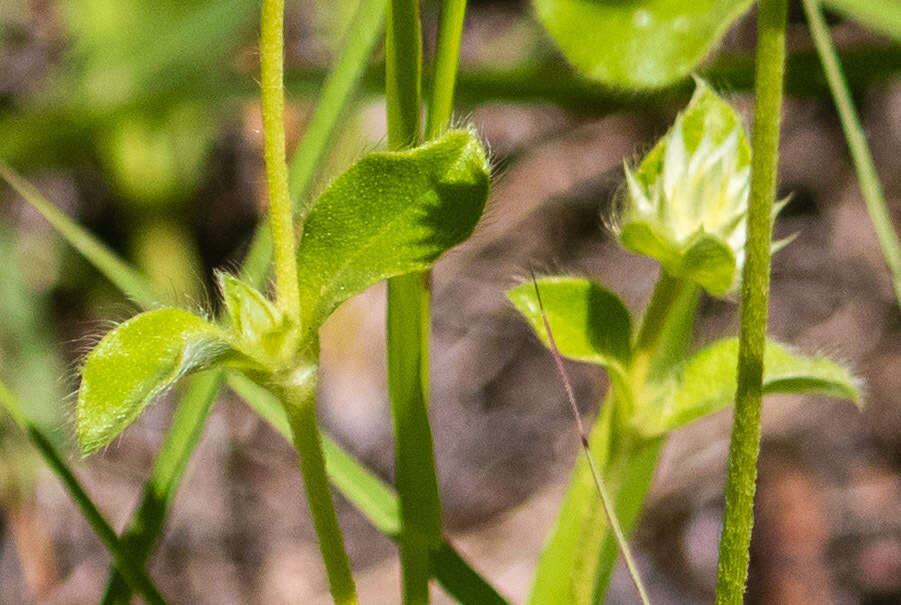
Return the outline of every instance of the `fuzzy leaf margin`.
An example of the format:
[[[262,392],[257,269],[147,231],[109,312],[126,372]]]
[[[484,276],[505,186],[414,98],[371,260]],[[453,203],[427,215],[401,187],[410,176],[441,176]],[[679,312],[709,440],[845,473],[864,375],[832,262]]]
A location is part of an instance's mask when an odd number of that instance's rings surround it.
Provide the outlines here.
[[[139,314],[111,330],[86,357],[81,371],[82,379],[78,394],[76,414],[76,434],[83,453],[87,455],[107,445],[140,415],[143,410],[188,373],[208,367],[223,358],[231,349],[226,337],[217,326],[187,311],[175,308],[164,308]]]
[[[652,404],[643,407],[632,420],[633,426],[646,437],[659,436],[733,404],[737,381],[738,338],[729,338],[717,342],[698,352],[674,372],[672,379],[664,385],[649,388]],[[763,394],[785,393],[790,394],[814,394],[849,400],[861,409],[864,401],[857,378],[848,369],[825,356],[806,356],[795,353],[781,344],[768,340],[764,355]]]
[[[481,216],[489,193],[490,171],[486,154],[475,134],[468,130],[451,130],[437,139],[410,150],[372,153],[361,159],[332,183],[318,199],[306,219],[298,253],[302,327],[308,333],[317,329],[341,302],[386,278],[427,269],[446,251],[469,237]]]

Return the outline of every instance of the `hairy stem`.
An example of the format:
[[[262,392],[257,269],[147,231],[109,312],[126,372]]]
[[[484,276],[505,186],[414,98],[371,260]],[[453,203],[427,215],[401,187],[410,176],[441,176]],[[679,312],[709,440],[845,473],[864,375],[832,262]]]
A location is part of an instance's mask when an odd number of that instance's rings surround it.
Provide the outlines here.
[[[845,77],[818,0],[802,0],[813,39],[821,60],[824,72],[839,115],[869,215],[871,219],[892,278],[897,301],[901,306],[901,245],[893,225],[879,177]]]
[[[747,579],[759,450],[763,368],[770,275],[770,258],[772,227],[772,207],[776,195],[785,56],[785,37],[788,0],[760,0],[758,11],[758,32],[755,94],[756,102],[752,138],[752,162],[751,189],[747,227],[746,261],[743,270],[737,388],[726,485],[726,501],[719,555],[716,601],[718,605],[738,605],[742,603]]]
[[[288,172],[285,151],[283,65],[284,59],[283,30],[284,26],[284,0],[262,0],[260,48],[261,66],[260,74],[264,151],[269,201],[269,214],[275,253],[276,301],[287,317],[299,322],[300,312],[300,300],[295,247],[295,234],[288,182]]]
[[[360,77],[380,32],[385,10],[385,0],[362,0],[349,27],[349,35],[331,74],[325,79],[317,106],[292,160],[289,183],[295,206],[311,190],[317,170],[334,143],[340,119],[350,105]],[[222,381],[222,373],[216,372],[192,378],[190,387],[181,400],[144,489],[144,495],[125,536],[137,557],[146,561],[162,530],[169,504],[178,488],[186,465],[201,434],[210,409],[218,395]],[[263,283],[271,265],[273,250],[272,233],[267,220],[258,228],[241,270],[243,279],[258,287]],[[117,571],[112,571],[103,604],[127,601],[130,591]]]
[[[328,578],[330,590],[336,605],[353,605],[357,603],[356,591],[349,563],[330,492],[316,410],[316,364],[296,370],[286,384],[280,387],[282,402],[286,412],[294,443],[299,455],[299,464],[303,476],[308,504],[311,512]]]

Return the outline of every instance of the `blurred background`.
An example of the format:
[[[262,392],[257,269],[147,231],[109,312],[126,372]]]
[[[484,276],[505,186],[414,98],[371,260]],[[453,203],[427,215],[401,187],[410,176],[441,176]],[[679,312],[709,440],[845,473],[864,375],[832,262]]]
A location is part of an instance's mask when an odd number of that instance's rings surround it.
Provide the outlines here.
[[[690,92],[690,83],[656,94],[626,95],[585,83],[566,65],[523,1],[471,1],[463,37],[457,120],[475,125],[491,148],[496,175],[489,211],[473,238],[436,265],[433,308],[432,419],[445,516],[451,541],[508,597],[521,603],[579,448],[551,359],[502,295],[529,271],[587,276],[618,292],[635,312],[645,306],[658,271],[654,262],[628,254],[603,229],[603,220],[622,183],[622,159],[636,159],[663,133]],[[191,307],[216,308],[211,269],[238,266],[260,215],[264,186],[256,79],[258,3],[244,0],[0,0],[0,157],[30,179],[50,200],[152,276],[158,287]],[[798,235],[774,260],[770,333],[806,352],[826,351],[849,363],[866,382],[867,410],[819,397],[769,397],[764,408],[764,435],[749,603],[900,603],[901,592],[901,314],[799,6],[793,4],[788,43],[792,55],[782,144],[781,193],[794,196],[776,224],[776,236]],[[148,569],[173,604],[329,603],[293,449],[226,390],[207,424]],[[137,308],[64,243],[41,217],[3,184],[0,195],[0,373],[41,425],[53,431],[86,486],[116,529],[124,528],[171,417],[172,397],[152,408],[109,449],[82,462],[70,437],[78,361],[91,341]],[[93,532],[14,427],[0,418],[0,603],[95,603],[102,592],[110,559]],[[634,541],[655,604],[712,601],[730,417],[728,411],[695,423],[671,436]],[[392,439],[384,370],[384,288],[377,287],[342,306],[323,331],[322,419],[327,431],[386,480],[392,477]],[[897,225],[901,219],[901,46],[831,14],[831,21]],[[286,19],[289,145],[302,137],[322,80],[340,45],[356,1],[290,2]],[[399,603],[399,567],[395,547],[339,496],[339,512],[364,603]],[[383,51],[377,50],[318,187],[363,153],[384,144]],[[741,19],[700,70],[748,116],[755,19]],[[705,298],[698,313],[697,346],[738,330],[736,302]],[[600,369],[569,363],[586,419],[594,416],[607,382]],[[434,47],[438,3],[423,2],[426,59]],[[633,603],[632,586],[619,569],[608,602]],[[435,603],[449,602],[436,587]]]

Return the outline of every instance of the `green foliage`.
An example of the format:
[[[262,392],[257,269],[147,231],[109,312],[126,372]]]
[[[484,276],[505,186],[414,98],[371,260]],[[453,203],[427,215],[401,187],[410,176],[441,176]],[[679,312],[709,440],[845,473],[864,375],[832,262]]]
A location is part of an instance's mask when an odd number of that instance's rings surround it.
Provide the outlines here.
[[[571,64],[588,77],[610,86],[634,89],[663,87],[687,75],[704,57],[722,36],[726,30],[751,4],[751,0],[700,0],[693,2],[678,0],[633,0],[606,2],[591,0],[533,0],[536,15]]]
[[[230,349],[226,336],[218,327],[186,311],[174,308],[165,308],[140,314],[111,330],[88,355],[81,370],[82,381],[78,394],[76,432],[83,453],[89,454],[106,445],[139,416],[143,409],[188,373],[211,365],[222,358]]]
[[[125,294],[147,309],[159,303],[159,298],[147,278],[118,256],[91,233],[61,211],[41,194],[36,188],[0,160],[0,176],[35,209],[40,212],[61,236]]]
[[[417,148],[405,151],[374,153],[364,158],[335,180],[320,197],[307,217],[298,251],[302,323],[306,338],[311,335],[341,302],[388,277],[426,269],[444,252],[469,236],[480,217],[488,195],[490,176],[486,155],[475,135],[466,130],[455,130]]]
[[[896,1],[876,0],[824,0],[823,3],[874,30],[889,36],[897,41],[901,41],[901,3]]]
[[[293,326],[279,309],[260,292],[236,277],[220,271],[217,277],[226,313],[230,321],[231,333],[232,338],[239,348],[253,358],[260,360],[270,360],[274,366],[281,365],[290,360],[297,345],[297,333]]]
[[[452,131],[434,142],[409,151],[371,154],[352,167],[325,191],[310,213],[298,253],[304,310],[320,324],[340,302],[386,277],[428,267],[440,254],[469,235],[481,215],[488,192],[489,174],[486,156],[475,136],[467,131]],[[226,361],[239,365],[264,379],[290,370],[301,348],[314,350],[303,355],[315,355],[316,332],[308,331],[304,342],[300,342],[295,326],[263,294],[236,278],[222,273],[218,278],[231,328],[226,330],[181,309],[165,308],[143,313],[120,325],[104,337],[84,362],[77,412],[77,434],[85,455],[109,443],[140,414],[147,405],[189,372]]]
[[[576,360],[604,366],[611,366],[621,372],[628,365],[631,352],[631,321],[628,311],[616,295],[597,284],[585,279],[564,277],[548,277],[537,280],[546,314],[560,352],[563,356]],[[544,344],[548,346],[548,337],[544,324],[533,284],[528,282],[507,291],[507,296],[517,309],[526,319]]]
[[[694,281],[715,295],[722,296],[736,287],[744,257],[745,231],[750,175],[750,149],[740,115],[701,80],[697,80],[697,88],[688,106],[677,118],[673,127],[657,144],[634,171],[626,167],[627,193],[617,225],[621,243],[631,250],[657,259],[670,275]]]
[[[697,353],[679,367],[675,368],[669,381],[663,385],[648,385],[647,390],[647,403],[633,420],[633,427],[647,437],[662,435],[694,420],[708,415],[732,404],[737,384],[738,339],[730,338],[719,341]],[[858,387],[859,381],[850,371],[824,356],[807,357],[796,354],[775,342],[768,342],[765,351],[763,385],[764,393],[795,393],[818,394],[848,400],[862,407],[862,397]]]

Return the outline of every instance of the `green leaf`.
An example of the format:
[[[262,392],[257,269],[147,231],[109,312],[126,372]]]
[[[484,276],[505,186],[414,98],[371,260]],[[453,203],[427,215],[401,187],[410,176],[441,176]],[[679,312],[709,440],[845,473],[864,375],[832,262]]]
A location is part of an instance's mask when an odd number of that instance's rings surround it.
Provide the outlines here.
[[[542,302],[557,345],[562,355],[575,360],[606,366],[612,366],[620,370],[628,365],[630,354],[631,324],[628,311],[616,295],[597,284],[585,279],[562,277],[545,277],[537,280]],[[544,344],[548,346],[548,339],[533,282],[527,282],[507,291],[507,296],[521,314],[525,317]]]
[[[874,30],[891,37],[897,41],[901,41],[901,4],[895,0],[824,0],[823,3]]]
[[[316,330],[341,302],[386,278],[428,268],[442,253],[467,238],[480,218],[488,195],[490,176],[486,155],[475,135],[466,130],[456,130],[420,147],[408,151],[374,153],[366,156],[333,182],[320,197],[307,217],[298,253],[303,328],[307,331]]]
[[[637,89],[662,87],[687,75],[705,56],[730,26],[751,5],[751,0],[697,0],[693,2],[678,0],[533,0],[536,15],[571,64],[588,77],[611,86]]]
[[[735,395],[737,380],[738,339],[731,338],[719,341],[697,353],[677,370],[669,381],[662,385],[649,385],[646,400],[652,403],[637,411],[632,425],[647,437],[658,436],[731,405]],[[858,379],[847,369],[824,356],[807,357],[793,353],[781,345],[770,341],[765,348],[763,386],[764,394],[781,393],[795,393],[818,394],[851,401],[859,407],[863,405]]]
[[[207,367],[223,358],[231,349],[221,330],[213,324],[184,310],[173,308],[165,308],[139,314],[110,331],[88,355],[82,368],[82,382],[78,393],[76,431],[83,453],[87,455],[106,445],[139,416],[142,410],[189,372]]]

